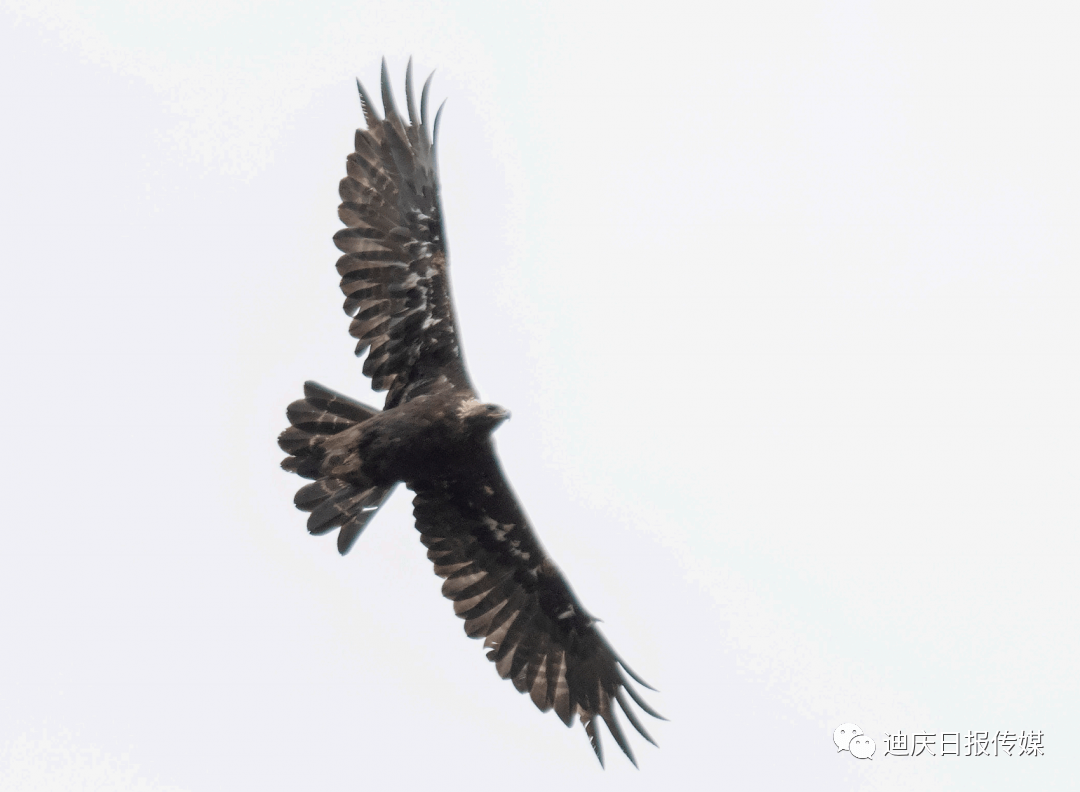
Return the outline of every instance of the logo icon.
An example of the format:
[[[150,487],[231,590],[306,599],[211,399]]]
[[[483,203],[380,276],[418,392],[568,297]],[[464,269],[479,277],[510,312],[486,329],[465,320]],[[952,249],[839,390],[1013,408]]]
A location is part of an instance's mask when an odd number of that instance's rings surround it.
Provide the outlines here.
[[[856,736],[851,740],[849,748],[851,755],[859,759],[871,759],[876,749],[875,741],[871,738],[866,736]]]
[[[865,736],[864,732],[857,724],[851,723],[840,724],[834,731],[833,739],[838,751],[848,750],[853,757],[860,759],[871,759],[876,749],[876,743],[872,738]]]
[[[834,731],[833,739],[839,751],[849,750],[849,745],[853,737],[863,735],[863,731],[858,725],[851,723],[845,723],[837,727]]]

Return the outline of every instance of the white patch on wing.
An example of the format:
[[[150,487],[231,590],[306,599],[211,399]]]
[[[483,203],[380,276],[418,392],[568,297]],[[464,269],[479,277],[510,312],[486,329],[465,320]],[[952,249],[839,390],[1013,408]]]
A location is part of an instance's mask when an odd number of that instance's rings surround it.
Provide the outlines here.
[[[516,527],[514,524],[501,524],[489,516],[485,515],[483,519],[484,526],[490,531],[497,542],[507,542],[509,533]],[[511,556],[527,562],[531,556],[529,552],[521,550],[521,541],[517,539],[509,539],[507,549]]]
[[[483,519],[484,525],[493,535],[496,540],[502,542],[506,540],[507,532],[514,526],[510,525],[504,526],[489,516],[485,515]]]
[[[475,398],[470,398],[462,401],[457,408],[457,416],[459,420],[463,420],[465,416],[469,414],[476,406],[480,404],[479,400]]]

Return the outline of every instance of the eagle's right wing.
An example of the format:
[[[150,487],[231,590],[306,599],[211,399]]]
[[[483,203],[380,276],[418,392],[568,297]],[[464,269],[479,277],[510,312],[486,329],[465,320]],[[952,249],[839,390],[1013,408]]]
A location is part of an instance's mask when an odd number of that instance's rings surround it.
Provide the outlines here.
[[[500,676],[511,680],[519,692],[528,693],[541,712],[553,709],[568,727],[578,715],[600,762],[604,762],[596,720],[601,718],[621,749],[637,764],[616,716],[615,702],[638,732],[652,743],[627,697],[651,716],[660,718],[633,689],[631,679],[647,687],[617,655],[538,540],[491,450],[478,464],[469,465],[447,480],[405,482],[416,494],[414,501],[416,524],[437,574],[444,578],[443,594],[454,602],[455,613],[464,620],[468,636],[483,639]]]
[[[385,119],[380,119],[358,80],[357,84],[368,129],[356,131],[355,150],[347,159],[348,176],[341,181],[339,216],[348,227],[335,234],[334,242],[344,254],[337,262],[346,313],[354,318],[349,331],[358,340],[357,355],[369,350],[363,369],[375,390],[388,390],[385,409],[447,385],[454,388],[471,387],[462,357],[451,300],[447,268],[448,258],[439,197],[434,143],[440,115],[430,124],[426,107],[430,77],[423,89],[419,116],[415,107],[410,64],[406,76],[407,123],[397,112],[391,92],[384,59],[381,77]]]

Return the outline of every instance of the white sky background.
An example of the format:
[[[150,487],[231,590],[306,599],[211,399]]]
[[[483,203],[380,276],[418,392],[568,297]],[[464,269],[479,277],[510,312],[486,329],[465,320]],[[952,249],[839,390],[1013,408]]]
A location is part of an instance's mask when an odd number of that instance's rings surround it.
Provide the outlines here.
[[[8,2],[0,6],[2,133],[4,513],[0,555],[0,790],[453,789],[510,782],[518,789],[1066,789],[1077,772],[1080,643],[1077,568],[1080,419],[1078,24],[1068,4],[664,3],[647,13],[596,3],[545,4]],[[353,356],[334,269],[337,187],[360,115],[353,76],[376,93],[381,55],[387,55],[401,106],[406,58],[444,99],[439,157],[455,294],[470,369],[484,396],[514,411],[496,437],[505,468],[545,542],[621,654],[661,692],[648,698],[672,722],[648,724],[662,749],[634,741],[642,770],[634,771],[607,739],[608,771],[599,771],[580,726],[567,730],[500,679],[442,598],[400,490],[344,560],[329,537],[309,538],[291,496],[302,481],[278,469],[285,407],[311,378],[379,405]],[[1045,730],[1043,758],[883,758],[882,735],[892,731]],[[880,742],[872,762],[835,752],[832,729],[853,720]]]

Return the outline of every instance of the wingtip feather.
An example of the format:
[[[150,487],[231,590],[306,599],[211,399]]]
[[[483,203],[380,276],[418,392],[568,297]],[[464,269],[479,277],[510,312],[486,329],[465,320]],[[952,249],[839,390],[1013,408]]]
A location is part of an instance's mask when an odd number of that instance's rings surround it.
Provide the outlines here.
[[[610,700],[607,700],[601,709],[600,714],[619,747],[635,767],[638,768],[637,762],[623,731],[610,707]]]
[[[631,724],[640,735],[655,747],[659,747],[656,742],[646,730],[627,703],[622,690],[621,689],[616,692],[616,699],[625,715]]]
[[[659,692],[646,682],[629,667],[626,663],[611,647],[605,638],[605,643],[615,658],[618,664],[629,677],[642,686],[647,689],[654,692]]]
[[[595,754],[602,768],[605,768],[602,745],[599,731],[595,728],[595,722],[594,718],[582,721]]]
[[[429,90],[435,73],[433,69],[426,80],[422,90],[420,112],[421,122],[421,126],[426,127],[427,123],[428,112],[427,110],[428,104]]]
[[[406,71],[405,85],[407,109],[409,116],[409,121],[411,126],[417,126],[418,115],[416,110],[415,99],[412,76],[412,58],[410,55]]]
[[[368,128],[371,129],[381,121],[375,108],[364,88],[358,78],[356,78],[356,83],[360,99],[363,114]]]
[[[440,121],[443,110],[446,104],[446,99],[441,104],[435,116],[432,129],[432,146],[434,147],[437,143]]]
[[[394,101],[390,84],[388,69],[385,58],[382,59],[381,74],[381,88],[382,98],[385,116],[389,118],[392,116],[399,117]]]
[[[628,682],[624,677],[622,687],[629,695],[634,702],[644,711],[651,716],[663,721],[669,720],[661,715],[646,703]]]

